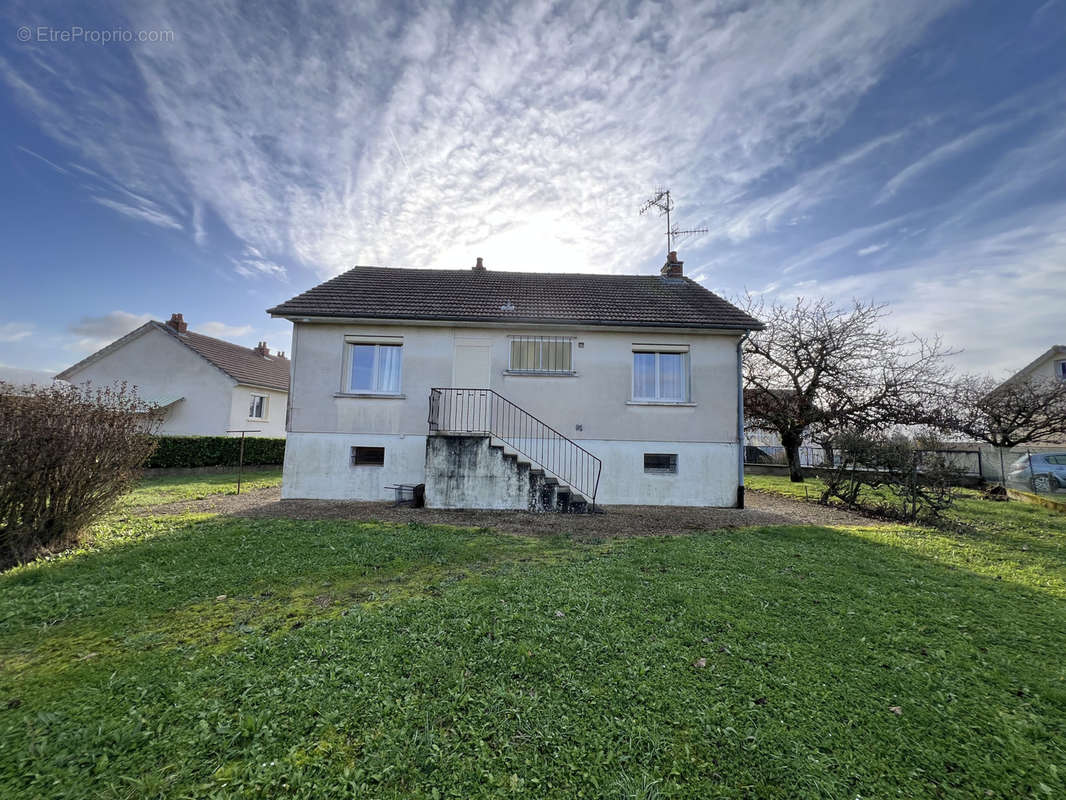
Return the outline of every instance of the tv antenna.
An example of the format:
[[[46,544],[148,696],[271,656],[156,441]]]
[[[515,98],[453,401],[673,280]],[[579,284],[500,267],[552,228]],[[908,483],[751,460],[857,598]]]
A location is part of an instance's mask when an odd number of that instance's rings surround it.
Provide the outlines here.
[[[640,214],[644,215],[653,208],[657,208],[662,216],[666,216],[667,255],[676,250],[676,244],[695,235],[707,233],[709,229],[702,227],[682,230],[678,224],[671,224],[671,213],[674,207],[670,190],[659,186],[653,196],[644,203],[640,210]]]

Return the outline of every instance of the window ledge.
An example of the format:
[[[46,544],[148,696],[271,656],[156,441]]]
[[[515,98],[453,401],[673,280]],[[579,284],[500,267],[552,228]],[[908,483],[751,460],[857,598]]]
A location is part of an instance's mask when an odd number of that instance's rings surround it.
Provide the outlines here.
[[[250,417],[246,419],[247,422],[264,423],[268,423],[270,419],[264,418],[254,418]]]
[[[577,371],[552,371],[530,370],[518,370],[506,369],[503,374],[507,376],[532,377],[578,377]]]
[[[338,392],[333,395],[336,398],[360,398],[383,399],[406,399],[406,394],[394,394],[367,392]]]
[[[654,401],[643,401],[631,400],[626,402],[626,405],[637,406],[658,406],[681,407],[695,407],[699,404],[692,402]]]

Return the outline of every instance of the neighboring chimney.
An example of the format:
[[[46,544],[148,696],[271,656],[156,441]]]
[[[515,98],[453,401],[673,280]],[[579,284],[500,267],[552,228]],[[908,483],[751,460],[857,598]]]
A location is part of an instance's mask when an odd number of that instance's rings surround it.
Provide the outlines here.
[[[187,324],[183,319],[183,315],[180,313],[173,313],[170,319],[165,324],[170,327],[180,334],[187,332]]]
[[[661,269],[661,275],[666,278],[683,278],[683,262],[677,259],[677,251],[671,251],[668,255],[667,261]]]
[[[475,266],[471,269],[477,271],[486,271],[486,267],[484,266],[482,257],[477,257]]]
[[[260,341],[254,350],[258,355],[263,356],[269,356],[270,352],[265,341]]]

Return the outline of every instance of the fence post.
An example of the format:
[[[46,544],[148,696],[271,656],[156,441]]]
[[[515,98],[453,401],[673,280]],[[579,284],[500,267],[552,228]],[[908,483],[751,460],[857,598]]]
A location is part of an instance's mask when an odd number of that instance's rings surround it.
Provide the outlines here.
[[[236,495],[240,494],[242,480],[245,437],[246,433],[251,432],[260,432],[262,429],[233,429],[225,431],[228,433],[241,433],[239,456],[237,490]]]

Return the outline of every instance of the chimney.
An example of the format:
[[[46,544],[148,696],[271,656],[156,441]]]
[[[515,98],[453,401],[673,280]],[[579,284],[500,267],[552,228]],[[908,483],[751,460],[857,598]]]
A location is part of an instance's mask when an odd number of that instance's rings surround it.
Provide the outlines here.
[[[254,350],[258,355],[263,356],[269,356],[270,352],[265,341],[260,341]]]
[[[678,260],[676,251],[670,251],[666,262],[661,269],[661,275],[665,278],[683,278],[683,261]]]
[[[187,324],[183,319],[183,315],[180,313],[173,313],[170,319],[165,324],[180,334],[187,332]]]
[[[474,271],[486,271],[486,267],[484,266],[482,257],[477,257],[475,266],[471,269]]]

